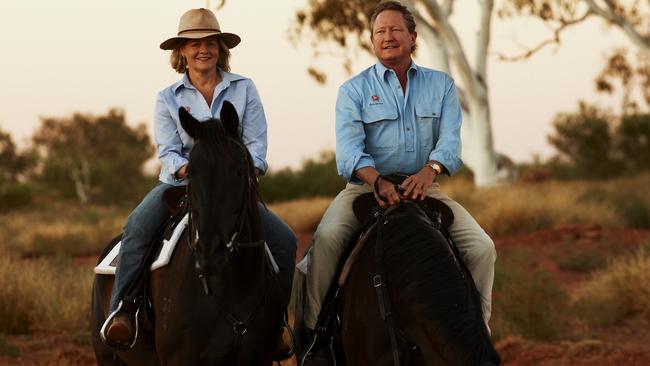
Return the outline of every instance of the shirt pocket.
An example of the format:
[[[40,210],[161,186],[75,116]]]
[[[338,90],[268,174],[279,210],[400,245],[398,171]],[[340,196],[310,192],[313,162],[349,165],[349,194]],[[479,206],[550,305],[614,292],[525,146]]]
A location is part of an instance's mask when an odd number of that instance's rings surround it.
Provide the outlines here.
[[[416,104],[415,111],[419,135],[420,147],[427,148],[434,147],[439,135],[440,120],[442,105],[441,101],[436,100],[432,101],[428,100],[429,101],[420,101]]]
[[[399,127],[397,110],[383,105],[370,105],[363,108],[362,115],[362,119],[364,126],[365,136],[365,146],[367,152],[386,150],[393,150],[397,147],[399,136]]]

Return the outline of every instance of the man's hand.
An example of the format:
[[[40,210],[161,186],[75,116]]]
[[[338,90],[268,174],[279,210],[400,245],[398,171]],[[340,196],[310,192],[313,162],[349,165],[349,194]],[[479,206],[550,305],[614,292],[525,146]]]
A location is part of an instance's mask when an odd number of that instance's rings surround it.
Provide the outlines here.
[[[377,188],[375,197],[378,203],[382,208],[386,208],[396,204],[400,202],[400,196],[396,190],[396,187],[393,183],[382,178],[378,175],[379,180],[376,185]]]
[[[403,181],[400,186],[404,189],[403,198],[408,199],[407,198],[424,200],[428,190],[435,180],[438,174],[438,173],[428,166],[424,166],[418,173],[410,176]]]
[[[400,202],[400,196],[396,190],[395,185],[390,182],[380,178],[377,180],[380,174],[377,170],[372,167],[364,167],[355,171],[355,175],[369,186],[373,188],[375,195],[375,199],[383,209]]]

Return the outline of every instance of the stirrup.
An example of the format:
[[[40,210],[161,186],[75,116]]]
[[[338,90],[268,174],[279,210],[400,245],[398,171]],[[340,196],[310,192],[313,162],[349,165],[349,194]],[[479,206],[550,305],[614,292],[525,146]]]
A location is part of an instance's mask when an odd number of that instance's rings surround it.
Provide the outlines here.
[[[116,350],[125,351],[131,350],[134,346],[137,340],[139,328],[138,323],[138,316],[141,309],[135,303],[129,302],[125,303],[124,300],[121,300],[116,310],[109,314],[109,315],[100,329],[100,337],[103,343]],[[133,331],[129,343],[127,344],[110,340],[106,335],[106,333],[109,327],[116,315],[121,312],[129,318],[133,327]],[[136,312],[133,312],[134,308]]]
[[[299,360],[299,366],[304,366],[306,362],[308,362],[312,360],[314,356],[325,356],[323,351],[327,352],[326,358],[327,356],[331,362],[331,365],[337,366],[336,356],[334,349],[334,337],[330,335],[318,334],[315,331],[313,334],[313,338],[304,352],[302,356]],[[319,345],[317,344],[327,342],[327,345],[323,344]]]
[[[290,349],[286,354],[281,356],[282,358],[278,360],[273,361],[282,361],[291,358],[295,353],[295,339],[294,334],[292,329],[288,323],[288,316],[286,312],[283,314],[282,321],[281,332],[280,337],[282,337],[285,328],[287,329],[290,339],[290,345],[289,343]],[[284,343],[282,339],[280,341]]]

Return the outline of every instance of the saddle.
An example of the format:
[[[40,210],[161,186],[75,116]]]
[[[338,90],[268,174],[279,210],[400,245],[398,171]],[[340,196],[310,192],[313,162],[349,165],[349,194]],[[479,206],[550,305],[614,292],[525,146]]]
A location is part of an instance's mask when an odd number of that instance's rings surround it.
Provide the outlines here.
[[[161,227],[148,247],[150,249],[145,256],[145,263],[150,264],[150,270],[153,271],[168,264],[177,242],[188,224],[186,201],[186,187],[182,186],[168,188],[163,194],[162,200],[169,213],[169,218]],[[121,246],[121,242],[118,237],[114,239],[117,243],[102,259],[94,269],[95,274],[114,275],[119,261],[119,253]]]
[[[369,235],[376,223],[376,219],[383,209],[377,204],[374,193],[370,192],[361,195],[356,198],[353,203],[353,210],[355,215],[359,221],[365,223],[360,231],[349,244],[349,253],[346,258],[342,258],[343,264],[341,271],[338,275],[338,286],[343,287],[354,263],[358,255],[361,251],[366,243]],[[433,223],[439,225],[439,229],[443,228],[447,230],[453,222],[454,218],[452,210],[444,203],[437,199],[427,196],[423,201],[413,201],[420,205]],[[386,213],[390,212],[392,208],[387,208]]]

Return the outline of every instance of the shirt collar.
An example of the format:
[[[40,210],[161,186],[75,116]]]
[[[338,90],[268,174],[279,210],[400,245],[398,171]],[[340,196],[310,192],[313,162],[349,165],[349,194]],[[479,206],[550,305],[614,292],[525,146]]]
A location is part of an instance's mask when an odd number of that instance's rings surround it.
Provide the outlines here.
[[[378,61],[375,66],[375,70],[377,75],[381,80],[385,80],[385,77],[386,73],[392,70],[388,68],[380,62]],[[419,67],[420,66],[416,65],[414,61],[411,61],[411,64],[407,73],[408,74],[414,73],[417,74]]]
[[[224,71],[220,69],[219,70],[222,76],[222,80],[221,84],[225,87],[229,86],[232,82],[245,79],[243,76],[236,74]],[[187,72],[185,72],[180,80],[173,85],[173,89],[176,94],[181,87],[192,89],[195,89],[190,80]]]

